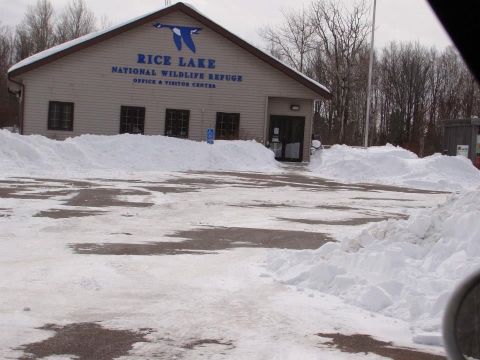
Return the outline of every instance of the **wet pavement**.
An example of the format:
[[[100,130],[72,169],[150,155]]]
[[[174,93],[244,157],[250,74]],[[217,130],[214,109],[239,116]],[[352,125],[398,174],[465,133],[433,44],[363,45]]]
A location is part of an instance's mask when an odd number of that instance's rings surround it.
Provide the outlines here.
[[[377,340],[368,335],[358,334],[348,335],[336,333],[320,333],[316,335],[325,338],[332,339],[321,344],[337,348],[343,352],[355,354],[366,354],[370,353],[394,360],[447,360],[445,356],[420,351],[416,349],[394,346],[392,342],[385,342]]]
[[[147,338],[152,329],[141,329],[137,331],[118,330],[104,328],[100,325],[95,323],[75,323],[64,326],[49,324],[38,329],[52,331],[54,335],[46,340],[22,346],[17,350],[22,350],[25,354],[18,360],[35,360],[53,356],[66,356],[81,360],[112,360],[129,354],[134,344],[151,342]],[[343,352],[354,354],[373,354],[394,360],[447,360],[445,356],[430,353],[411,348],[394,346],[392,342],[387,342],[376,340],[369,335],[357,334],[350,335],[335,333],[318,333],[317,336],[326,339],[319,344],[321,348],[329,347],[338,349]],[[235,342],[231,340],[215,339],[200,339],[181,344],[169,345],[182,349],[190,350],[207,345],[222,346],[221,354],[227,356],[229,351],[235,349]],[[160,341],[174,342],[170,339],[161,337]],[[158,353],[154,358],[163,358],[164,354]]]
[[[177,232],[167,237],[180,238],[181,242],[160,242],[144,244],[114,243],[95,244],[89,243],[72,244],[71,248],[78,254],[115,255],[176,255],[185,254],[202,255],[216,253],[217,251],[240,248],[275,248],[300,250],[307,249],[316,249],[327,242],[336,240],[325,234],[309,232],[274,230],[246,228],[225,228],[217,227]]]
[[[322,225],[345,226],[353,226],[364,225],[369,223],[373,223],[387,220],[391,219],[402,218],[408,218],[405,216],[392,216],[386,217],[371,217],[359,218],[343,220],[332,220],[328,221],[324,220],[299,219],[285,218],[277,218],[280,220],[294,222],[311,225]]]
[[[157,192],[166,195],[175,194],[188,196],[203,190],[228,188],[232,186],[244,188],[271,189],[287,188],[310,192],[323,192],[352,191],[359,193],[372,194],[372,197],[353,196],[351,200],[378,201],[388,200],[390,204],[394,203],[413,202],[415,199],[396,198],[394,194],[436,194],[437,192],[388,186],[364,184],[349,185],[323,179],[309,177],[303,174],[281,174],[273,175],[223,172],[210,173],[200,172],[191,172],[183,176],[167,178],[160,182],[133,180],[95,179],[84,181],[53,179],[23,178],[0,181],[0,198],[35,200],[57,199],[62,206],[37,212],[34,216],[56,219],[97,216],[108,214],[110,208],[149,208],[155,205],[152,201],[135,201],[130,199],[137,197],[147,198]],[[123,243],[80,243],[69,245],[77,254],[127,255],[165,255],[188,254],[208,254],[223,250],[246,247],[259,248],[315,249],[334,238],[320,232],[279,230],[235,227],[209,227],[178,232],[167,237],[182,238],[182,242],[151,242],[147,244]],[[362,212],[366,215],[348,219],[325,220],[290,217],[275,217],[278,221],[320,226],[357,226],[392,219],[407,218],[404,214],[367,211]],[[226,205],[233,207],[249,209],[291,209],[294,214],[304,207],[300,204],[267,202],[254,200],[253,202]],[[362,211],[362,207],[323,204],[315,207],[319,209],[343,212]],[[378,193],[391,193],[392,197],[386,198],[378,197]],[[113,187],[106,183],[124,184],[123,188]],[[91,208],[102,208],[101,212]],[[124,218],[134,215],[123,214]],[[5,210],[4,216],[11,215]]]
[[[106,329],[98,324],[92,323],[78,323],[61,326],[51,324],[44,326],[38,329],[54,332],[53,336],[43,341],[22,346],[19,350],[25,351],[25,355],[19,358],[19,360],[31,360],[42,359],[52,356],[74,356],[75,359],[84,360],[104,360],[117,358],[128,354],[132,349],[134,344],[147,341],[145,335],[149,333],[147,329],[136,332],[121,330]]]
[[[79,210],[61,209],[52,209],[45,211],[41,211],[34,215],[34,217],[46,217],[54,219],[64,219],[69,218],[80,217],[97,216],[102,214],[102,212],[96,211]]]
[[[48,357],[66,357],[81,360],[111,360],[119,358],[123,356],[128,356],[135,344],[144,343],[148,345],[149,341],[147,336],[153,331],[150,329],[141,329],[138,331],[133,331],[113,329],[107,329],[96,323],[76,323],[63,326],[51,324],[44,326],[38,329],[53,332],[54,335],[46,340],[22,346],[17,350],[22,350],[25,354],[18,360],[31,360],[44,359]],[[233,341],[220,339],[200,339],[180,344],[170,345],[177,348],[180,354],[185,351],[191,351],[197,348],[211,345],[221,347],[224,355],[229,351],[235,348]],[[158,353],[152,358],[159,359],[171,359],[166,354]],[[161,337],[160,341],[167,343],[171,342],[171,339]]]

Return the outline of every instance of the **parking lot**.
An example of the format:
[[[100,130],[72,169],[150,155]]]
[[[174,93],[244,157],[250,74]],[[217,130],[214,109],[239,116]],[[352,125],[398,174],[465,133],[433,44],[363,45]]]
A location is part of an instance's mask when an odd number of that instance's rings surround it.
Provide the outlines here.
[[[370,335],[398,346],[416,347],[409,340],[407,324],[395,319],[377,316],[341,302],[338,298],[274,282],[264,266],[268,253],[277,249],[305,250],[318,248],[325,243],[357,234],[372,223],[390,219],[404,219],[419,209],[433,206],[446,198],[445,193],[363,184],[348,185],[311,177],[300,169],[292,167],[289,171],[279,174],[200,172],[167,173],[138,178],[133,174],[124,177],[72,179],[5,178],[0,181],[0,239],[2,244],[0,289],[2,306],[0,310],[0,357],[32,359],[61,355],[65,358],[95,359],[198,358],[272,359],[277,358],[327,359],[351,358],[348,343],[352,352],[365,352],[358,344],[366,341],[328,337],[333,333]],[[435,359],[440,357],[418,353],[415,358]],[[397,357],[379,352],[363,356],[374,359],[379,355]],[[423,345],[423,350],[439,353]]]

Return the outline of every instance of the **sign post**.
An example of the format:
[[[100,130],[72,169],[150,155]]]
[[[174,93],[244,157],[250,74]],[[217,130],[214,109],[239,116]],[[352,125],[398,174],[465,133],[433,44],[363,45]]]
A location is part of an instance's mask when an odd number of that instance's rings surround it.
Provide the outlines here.
[[[210,144],[214,144],[215,132],[215,130],[210,128],[208,129],[207,130],[207,143]]]
[[[475,165],[480,171],[480,135],[477,135],[477,141],[476,158]]]

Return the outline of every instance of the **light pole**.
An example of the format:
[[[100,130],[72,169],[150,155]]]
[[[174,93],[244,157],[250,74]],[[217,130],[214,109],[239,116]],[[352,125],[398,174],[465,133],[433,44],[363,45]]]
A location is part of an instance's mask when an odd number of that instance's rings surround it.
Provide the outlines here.
[[[371,87],[372,76],[373,64],[374,42],[375,21],[376,5],[376,0],[374,0],[373,15],[372,29],[371,44],[370,54],[369,69],[368,79],[367,96],[366,122],[365,129],[365,139],[364,148],[367,149],[368,147],[369,124],[370,109]]]

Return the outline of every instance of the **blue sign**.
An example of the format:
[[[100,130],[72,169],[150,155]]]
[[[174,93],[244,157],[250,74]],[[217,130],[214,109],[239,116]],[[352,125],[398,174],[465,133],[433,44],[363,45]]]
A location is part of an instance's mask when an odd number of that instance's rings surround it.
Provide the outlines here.
[[[203,28],[199,28],[180,26],[174,26],[157,23],[152,26],[159,28],[169,28],[173,33],[173,38],[174,42],[177,47],[178,51],[181,51],[182,47],[182,40],[193,53],[196,53],[196,49],[192,37],[192,35],[200,33],[199,32]]]
[[[211,129],[207,129],[207,143],[210,144],[214,144],[215,130],[210,128]]]

